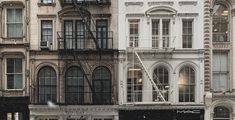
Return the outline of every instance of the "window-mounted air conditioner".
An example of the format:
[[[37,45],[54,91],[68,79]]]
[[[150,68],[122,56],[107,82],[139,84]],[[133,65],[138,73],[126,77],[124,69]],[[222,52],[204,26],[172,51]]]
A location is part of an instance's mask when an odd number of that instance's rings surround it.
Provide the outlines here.
[[[49,49],[50,45],[50,42],[48,41],[41,41],[40,44],[40,48],[43,49]]]

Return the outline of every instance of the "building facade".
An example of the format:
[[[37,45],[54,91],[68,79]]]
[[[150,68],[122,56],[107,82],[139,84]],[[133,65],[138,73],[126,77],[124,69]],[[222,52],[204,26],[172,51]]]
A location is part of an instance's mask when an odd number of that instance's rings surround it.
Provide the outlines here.
[[[0,110],[1,108],[0,115],[0,120],[7,120],[20,119],[29,120],[29,111],[28,106],[29,102],[29,87],[27,83],[29,82],[29,63],[28,65],[29,59],[29,33],[28,16],[29,8],[27,0],[14,0],[16,1],[8,0],[1,0],[0,3]]]
[[[90,120],[114,120],[118,119],[117,100],[118,96],[117,91],[117,47],[117,30],[115,29],[117,26],[117,14],[113,14],[117,12],[117,1],[105,0],[36,0],[32,0],[30,3],[30,56],[29,60],[30,78],[29,87],[30,85],[30,100],[31,104],[29,106],[31,120],[79,120],[83,119]]]
[[[205,120],[216,120],[220,119],[227,120],[234,120],[235,118],[234,110],[235,106],[234,95],[234,89],[235,85],[234,78],[234,47],[235,43],[233,42],[235,37],[234,35],[235,21],[235,11],[234,6],[235,4],[233,0],[228,0],[224,1],[220,0],[205,0],[204,9],[204,35],[205,57],[205,107],[206,105],[205,114]]]
[[[119,41],[119,79],[119,120],[151,119],[168,120],[204,120],[204,47],[203,26],[204,18],[203,9],[204,5],[204,1],[198,0],[191,1],[171,0],[166,1],[164,0],[119,0],[119,25],[118,29]]]

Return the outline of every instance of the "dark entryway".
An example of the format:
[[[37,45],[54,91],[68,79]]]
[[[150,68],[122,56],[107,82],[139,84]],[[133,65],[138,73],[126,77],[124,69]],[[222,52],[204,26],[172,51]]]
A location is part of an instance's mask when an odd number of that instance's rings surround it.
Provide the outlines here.
[[[204,111],[202,110],[124,110],[119,112],[119,120],[204,120]]]
[[[28,107],[29,101],[29,97],[0,97],[0,120],[29,120],[29,111]]]

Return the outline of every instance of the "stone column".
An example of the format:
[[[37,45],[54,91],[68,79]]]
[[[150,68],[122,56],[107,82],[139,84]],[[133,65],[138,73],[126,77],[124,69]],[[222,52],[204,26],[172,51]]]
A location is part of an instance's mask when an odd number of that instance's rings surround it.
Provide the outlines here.
[[[235,61],[235,41],[234,43],[235,37],[235,33],[234,35],[235,27],[235,9],[233,9],[232,8],[231,13],[232,18],[230,23],[231,25],[229,26],[233,27],[228,29],[232,30],[230,32],[231,35],[230,36],[231,40],[230,38],[231,44],[231,55],[230,53],[231,57],[230,58],[231,66],[234,66],[235,64],[234,59]],[[234,77],[235,71],[235,67],[233,67],[229,70],[231,70],[231,79],[230,77],[231,83],[230,81],[231,85],[230,87],[231,87],[234,92],[235,90],[235,82],[233,80],[235,76]]]

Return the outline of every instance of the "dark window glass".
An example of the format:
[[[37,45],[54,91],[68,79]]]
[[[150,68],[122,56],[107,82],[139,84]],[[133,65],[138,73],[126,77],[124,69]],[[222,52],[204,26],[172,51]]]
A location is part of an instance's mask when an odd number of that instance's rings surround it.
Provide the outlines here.
[[[80,68],[78,67],[71,67],[67,70],[65,79],[66,85],[66,94],[65,92],[66,99],[66,103],[71,104],[79,104],[83,103],[84,97],[84,76]]]
[[[213,120],[230,120],[230,112],[228,108],[221,106],[217,106],[219,107],[214,108],[214,116]]]
[[[57,85],[56,74],[53,68],[47,66],[45,67],[44,67],[39,70],[38,77],[38,95],[39,95],[38,99],[39,103],[46,103],[50,101],[51,102],[52,102],[56,103],[56,99],[57,95],[56,96],[57,90]]]
[[[96,104],[111,104],[111,74],[109,70],[105,67],[99,67],[95,69],[93,73],[93,103]]]
[[[182,40],[183,44],[183,48],[192,48],[192,42],[193,34],[193,30],[192,32],[193,28],[192,29],[193,26],[192,25],[193,21],[191,20],[183,20],[183,27],[182,25],[183,29],[182,32],[183,30],[183,37],[182,35],[183,41]]]
[[[41,41],[48,41],[52,42],[53,36],[53,25],[51,20],[45,20],[41,21]]]

